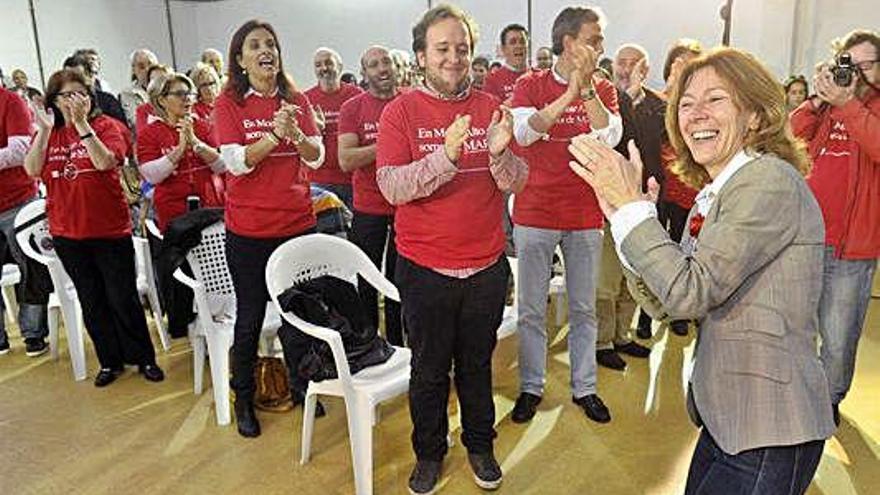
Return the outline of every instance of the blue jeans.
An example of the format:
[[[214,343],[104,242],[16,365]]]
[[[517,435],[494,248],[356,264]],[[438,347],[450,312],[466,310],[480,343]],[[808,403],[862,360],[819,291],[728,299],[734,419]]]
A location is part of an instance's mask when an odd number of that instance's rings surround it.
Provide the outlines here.
[[[546,322],[546,308],[553,255],[557,245],[561,244],[565,268],[565,278],[569,308],[570,330],[568,336],[571,370],[571,383],[573,396],[577,398],[596,393],[596,341],[597,337],[596,292],[602,247],[602,231],[598,229],[567,231],[545,229],[516,225],[513,229],[518,262],[518,312],[520,391],[538,395],[543,395],[546,366],[547,341]]]
[[[848,260],[835,258],[833,247],[827,246],[825,252],[824,263],[823,286],[819,307],[819,329],[822,341],[820,355],[828,380],[833,404],[839,404],[847,394],[853,378],[857,348],[868,306],[876,260]]]
[[[767,447],[748,450],[735,454],[728,454],[718,446],[707,431],[703,428],[693,454],[688,474],[685,495],[802,495],[808,488],[820,461],[824,445],[824,440],[816,440],[796,445]]]
[[[34,338],[43,338],[48,335],[47,310],[46,305],[24,304],[20,302],[18,317],[19,326],[23,338],[27,339]],[[26,257],[15,240],[14,223],[15,217],[21,208],[28,203],[23,203],[0,213],[0,236],[5,237],[5,242],[0,242],[5,248],[0,247],[0,264],[6,257],[6,249],[8,249],[24,277],[25,271],[24,266],[26,262]],[[6,308],[2,297],[0,297],[0,345],[8,343],[8,336],[6,330]],[[25,282],[23,278],[21,283]]]

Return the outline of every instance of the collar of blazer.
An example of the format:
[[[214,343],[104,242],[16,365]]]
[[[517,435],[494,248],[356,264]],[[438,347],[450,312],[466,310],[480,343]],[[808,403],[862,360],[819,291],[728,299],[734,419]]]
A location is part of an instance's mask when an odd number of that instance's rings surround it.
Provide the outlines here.
[[[698,215],[707,216],[716,198],[726,183],[740,170],[748,163],[761,156],[760,154],[752,153],[741,150],[735,154],[717,177],[703,188],[698,194],[695,199]]]

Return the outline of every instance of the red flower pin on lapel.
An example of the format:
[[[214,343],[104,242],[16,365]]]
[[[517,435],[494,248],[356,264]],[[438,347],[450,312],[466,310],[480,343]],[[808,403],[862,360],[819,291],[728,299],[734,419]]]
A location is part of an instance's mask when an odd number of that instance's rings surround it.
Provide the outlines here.
[[[691,237],[695,239],[697,238],[702,228],[705,218],[702,214],[698,213],[691,217],[689,225],[689,232]]]

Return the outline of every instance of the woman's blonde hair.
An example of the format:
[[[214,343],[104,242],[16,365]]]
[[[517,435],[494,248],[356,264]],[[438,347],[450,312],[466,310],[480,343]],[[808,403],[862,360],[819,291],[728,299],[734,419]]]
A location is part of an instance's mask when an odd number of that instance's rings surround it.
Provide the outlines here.
[[[696,73],[702,69],[711,68],[725,82],[734,104],[740,111],[756,113],[758,124],[756,129],[749,129],[745,136],[743,146],[745,150],[760,153],[772,153],[791,164],[803,175],[808,174],[811,164],[805,144],[794,136],[790,126],[783,87],[766,68],[752,55],[738,49],[725,47],[713,49],[687,63],[670,94],[665,120],[669,140],[677,155],[672,171],[685,183],[699,190],[711,180],[705,168],[696,162],[686,144],[679,128],[678,107],[682,95]]]
[[[182,73],[164,74],[159,76],[150,83],[148,87],[148,92],[149,100],[153,107],[156,114],[165,120],[168,116],[166,110],[159,102],[160,98],[167,96],[172,84],[178,82],[184,84],[187,88],[189,92],[195,92],[195,85],[191,79]]]

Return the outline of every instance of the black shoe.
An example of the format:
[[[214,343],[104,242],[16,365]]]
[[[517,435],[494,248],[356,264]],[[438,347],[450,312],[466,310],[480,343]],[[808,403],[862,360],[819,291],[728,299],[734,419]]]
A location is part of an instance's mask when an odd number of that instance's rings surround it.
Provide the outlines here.
[[[502,479],[502,471],[497,461],[492,453],[486,453],[484,454],[468,454],[468,461],[474,473],[474,480],[477,485],[485,490],[495,490],[501,485]]]
[[[1,344],[0,345],[0,355],[4,355],[10,352],[10,345],[8,341]]]
[[[408,486],[410,494],[415,495],[425,495],[434,493],[435,488],[441,473],[442,461],[438,461],[418,460],[409,478]]]
[[[293,399],[293,403],[295,407],[304,405],[305,397],[305,392],[294,392]],[[315,417],[318,418],[323,417],[327,414],[324,407],[320,400],[316,400]]]
[[[832,405],[833,409],[833,420],[836,427],[839,427],[840,423],[840,419],[839,404],[834,404]]]
[[[26,355],[29,357],[36,357],[46,353],[49,349],[48,345],[43,338],[25,338],[26,350]]]
[[[144,375],[145,379],[152,382],[159,382],[163,381],[165,377],[163,372],[158,366],[154,364],[148,365],[141,365],[137,368],[140,374]]]
[[[671,322],[670,327],[671,331],[675,334],[681,336],[685,336],[688,334],[689,326],[689,322],[686,320],[676,320]]]
[[[640,312],[636,332],[637,337],[641,339],[650,339],[652,336],[652,319],[645,312]]]
[[[526,392],[522,392],[516,400],[512,413],[511,418],[514,423],[525,423],[531,420],[535,415],[537,406],[541,401],[543,397]]]
[[[611,369],[621,371],[626,369],[626,362],[622,359],[616,351],[611,349],[596,350],[596,359],[598,364]]]
[[[611,419],[610,412],[601,399],[597,394],[590,394],[580,398],[574,398],[572,399],[575,404],[582,408],[588,418],[599,423],[608,423]]]
[[[255,413],[253,401],[235,400],[235,413],[238,432],[241,436],[251,438],[258,437],[261,433],[260,426]]]
[[[614,347],[615,351],[635,357],[640,358],[646,358],[650,355],[651,349],[647,347],[631,341],[631,342],[621,345],[615,345]]]
[[[123,369],[102,368],[98,373],[94,380],[94,385],[97,387],[105,387],[113,382],[123,373]]]

